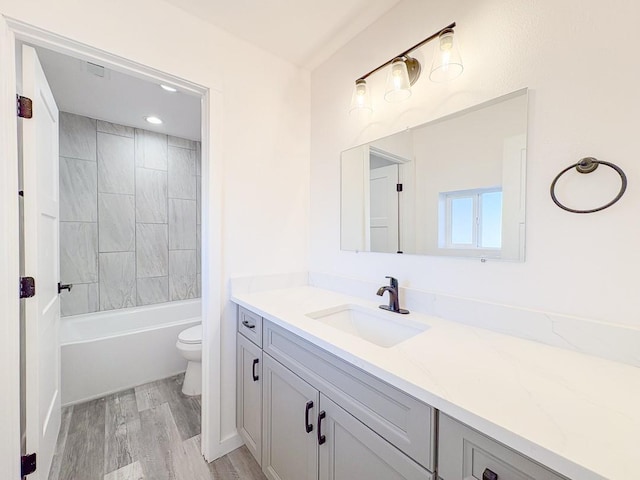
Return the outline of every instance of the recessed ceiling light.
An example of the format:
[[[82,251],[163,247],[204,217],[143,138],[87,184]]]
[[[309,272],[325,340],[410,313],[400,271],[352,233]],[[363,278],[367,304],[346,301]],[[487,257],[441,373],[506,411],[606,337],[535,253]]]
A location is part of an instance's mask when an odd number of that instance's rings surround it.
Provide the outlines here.
[[[161,84],[160,87],[166,91],[174,93],[177,92],[177,89],[173,87],[163,84]]]
[[[145,120],[150,123],[156,125],[162,124],[163,122],[161,119],[155,116],[148,116],[144,118],[146,119]]]

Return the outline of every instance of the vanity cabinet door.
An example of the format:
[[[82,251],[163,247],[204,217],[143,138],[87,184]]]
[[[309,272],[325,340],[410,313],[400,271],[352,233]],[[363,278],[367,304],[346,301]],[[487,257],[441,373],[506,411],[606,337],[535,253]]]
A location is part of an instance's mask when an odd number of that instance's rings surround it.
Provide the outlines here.
[[[488,479],[507,480],[569,480],[564,477],[552,471],[528,458],[448,416],[440,413],[439,420],[438,467],[439,480],[484,480]]]
[[[266,354],[264,354],[263,415],[264,420],[263,441],[263,471],[269,480],[317,480],[318,470],[318,447],[316,435],[316,421],[319,410],[319,391]]]
[[[431,480],[433,475],[401,452],[334,402],[321,394],[320,402],[322,419],[318,424],[319,431],[324,437],[319,446],[320,453],[319,480]]]
[[[238,431],[244,440],[247,447],[259,463],[261,463],[262,447],[262,363],[263,353],[261,349],[238,333],[237,338],[237,397],[236,420]]]

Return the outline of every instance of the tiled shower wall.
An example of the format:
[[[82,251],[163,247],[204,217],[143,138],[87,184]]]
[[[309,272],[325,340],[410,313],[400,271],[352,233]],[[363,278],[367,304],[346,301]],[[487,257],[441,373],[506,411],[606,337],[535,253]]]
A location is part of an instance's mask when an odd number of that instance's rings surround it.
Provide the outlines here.
[[[200,142],[188,140],[66,113],[60,113],[60,258],[61,282],[74,284],[71,292],[62,292],[60,313],[64,316],[200,297],[200,263],[201,241],[200,230],[201,168]]]

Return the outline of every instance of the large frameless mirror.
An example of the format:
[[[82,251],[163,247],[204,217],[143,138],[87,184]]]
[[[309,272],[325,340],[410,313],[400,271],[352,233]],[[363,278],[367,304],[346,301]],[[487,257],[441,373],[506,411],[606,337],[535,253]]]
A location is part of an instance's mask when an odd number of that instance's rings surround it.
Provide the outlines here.
[[[429,255],[474,257],[524,261],[527,116],[528,94],[524,89],[513,93],[384,138],[344,151],[341,156],[341,250]]]

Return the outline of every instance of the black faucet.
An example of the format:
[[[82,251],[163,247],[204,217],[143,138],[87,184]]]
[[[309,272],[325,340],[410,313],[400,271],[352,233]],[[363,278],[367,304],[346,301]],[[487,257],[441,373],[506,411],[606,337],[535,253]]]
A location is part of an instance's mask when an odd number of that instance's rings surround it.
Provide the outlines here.
[[[390,285],[380,287],[377,292],[377,296],[382,296],[385,291],[389,292],[389,305],[380,305],[379,308],[387,310],[396,313],[404,314],[408,314],[410,312],[405,309],[401,309],[399,305],[398,286],[398,282],[396,278],[389,276],[384,277],[390,279]]]

